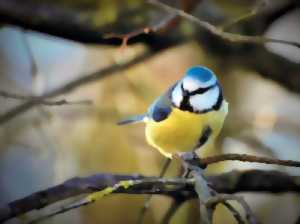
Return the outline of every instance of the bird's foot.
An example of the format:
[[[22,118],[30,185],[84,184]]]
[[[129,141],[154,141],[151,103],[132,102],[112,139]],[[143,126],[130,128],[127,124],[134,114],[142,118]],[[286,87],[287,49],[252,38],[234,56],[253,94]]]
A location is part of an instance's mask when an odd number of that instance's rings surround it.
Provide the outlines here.
[[[182,177],[189,177],[191,171],[196,170],[202,172],[207,166],[207,165],[202,163],[201,160],[195,152],[187,152],[183,153],[176,153],[173,157],[179,160],[180,160],[184,170]]]

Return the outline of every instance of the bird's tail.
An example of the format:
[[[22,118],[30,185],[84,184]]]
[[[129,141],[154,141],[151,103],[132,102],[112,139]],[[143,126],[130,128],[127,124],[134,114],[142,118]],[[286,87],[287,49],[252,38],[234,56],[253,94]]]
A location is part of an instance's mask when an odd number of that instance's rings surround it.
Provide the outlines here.
[[[146,114],[141,114],[143,115],[138,115],[132,116],[126,119],[118,121],[117,124],[120,125],[124,125],[134,123],[145,121],[143,120],[146,118]]]

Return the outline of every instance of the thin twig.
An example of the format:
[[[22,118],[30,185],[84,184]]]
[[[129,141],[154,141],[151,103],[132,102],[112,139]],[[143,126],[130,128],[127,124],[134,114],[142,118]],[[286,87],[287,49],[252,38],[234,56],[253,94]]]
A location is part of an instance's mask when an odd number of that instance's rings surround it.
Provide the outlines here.
[[[249,19],[259,14],[262,10],[267,4],[266,0],[261,0],[250,12],[239,17],[222,25],[220,28],[224,31],[241,22]]]
[[[250,223],[248,224],[258,224],[259,222],[257,221],[255,216],[250,207],[244,199],[243,197],[234,195],[224,194],[217,194],[217,195],[212,197],[205,202],[206,206],[214,206],[219,203],[222,203],[227,201],[232,200],[236,201],[241,205],[245,212],[247,221]]]
[[[219,162],[231,160],[247,162],[254,162],[258,163],[271,164],[285,166],[296,167],[300,167],[300,163],[299,161],[289,160],[283,160],[257,156],[245,154],[219,154],[221,155],[209,156],[211,157],[201,158],[200,161],[199,161],[201,165],[203,164],[207,165]]]
[[[71,105],[91,105],[93,102],[90,100],[86,100],[68,101],[64,99],[55,101],[46,100],[40,101],[40,103],[39,104],[48,106],[52,106]],[[35,96],[28,96],[12,93],[7,92],[2,90],[0,90],[0,96],[4,98],[15,99],[15,100],[30,101],[38,100],[39,97]]]
[[[194,23],[200,27],[221,38],[228,41],[235,43],[245,43],[264,44],[269,42],[276,43],[285,44],[293,46],[300,48],[300,43],[292,41],[283,40],[271,38],[269,38],[262,36],[252,36],[237,34],[226,32],[209,23],[210,22],[203,21],[192,15],[187,13],[182,10],[175,8],[163,3],[163,2],[155,0],[148,0],[148,4],[149,3],[162,9],[170,13],[175,13],[179,16],[188,20],[189,21]]]
[[[241,215],[231,204],[226,201],[222,202],[222,203],[231,213],[237,222],[239,224],[245,224],[245,223]]]
[[[175,14],[168,14],[170,15],[166,15],[166,17],[157,23],[149,25],[145,27],[132,31],[128,33],[122,34],[118,34],[112,33],[106,34],[102,37],[105,39],[116,38],[118,38],[122,40],[121,49],[123,49],[127,46],[129,39],[138,36],[142,34],[148,34],[151,32],[157,32],[165,28],[175,20],[178,16]]]

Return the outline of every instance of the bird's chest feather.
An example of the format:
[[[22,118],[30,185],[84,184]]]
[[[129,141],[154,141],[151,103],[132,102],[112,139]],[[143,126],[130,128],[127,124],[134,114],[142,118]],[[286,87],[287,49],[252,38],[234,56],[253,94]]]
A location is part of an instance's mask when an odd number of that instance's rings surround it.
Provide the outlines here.
[[[218,135],[223,123],[226,114],[225,114],[220,111],[213,111],[208,113],[200,114],[192,113],[187,111],[183,111],[176,108],[174,108],[168,118],[162,121],[156,122],[150,119],[146,124],[146,133],[147,141],[153,146],[159,149],[163,154],[185,151],[190,151],[194,149],[198,142],[202,134],[204,129],[208,127],[212,129],[212,137]]]

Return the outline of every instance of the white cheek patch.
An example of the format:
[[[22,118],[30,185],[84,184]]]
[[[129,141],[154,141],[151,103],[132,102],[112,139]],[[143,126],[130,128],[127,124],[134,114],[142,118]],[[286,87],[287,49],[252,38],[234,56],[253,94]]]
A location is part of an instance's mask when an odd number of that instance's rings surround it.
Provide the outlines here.
[[[211,109],[216,103],[218,99],[220,92],[220,90],[218,86],[213,87],[215,88],[210,89],[206,92],[202,94],[198,94],[190,97],[189,102],[190,100],[190,105],[192,106],[194,110],[199,112],[204,110]]]
[[[190,92],[194,91],[200,88],[205,88],[214,85],[216,82],[217,81],[215,76],[212,76],[212,77],[209,81],[205,82],[201,82],[201,81],[196,79],[188,76],[183,78],[183,85],[184,89]]]
[[[173,89],[171,98],[173,103],[176,105],[174,106],[180,107],[180,105],[183,99],[183,95],[182,90],[180,85],[182,84],[180,83],[178,83],[174,89]]]

